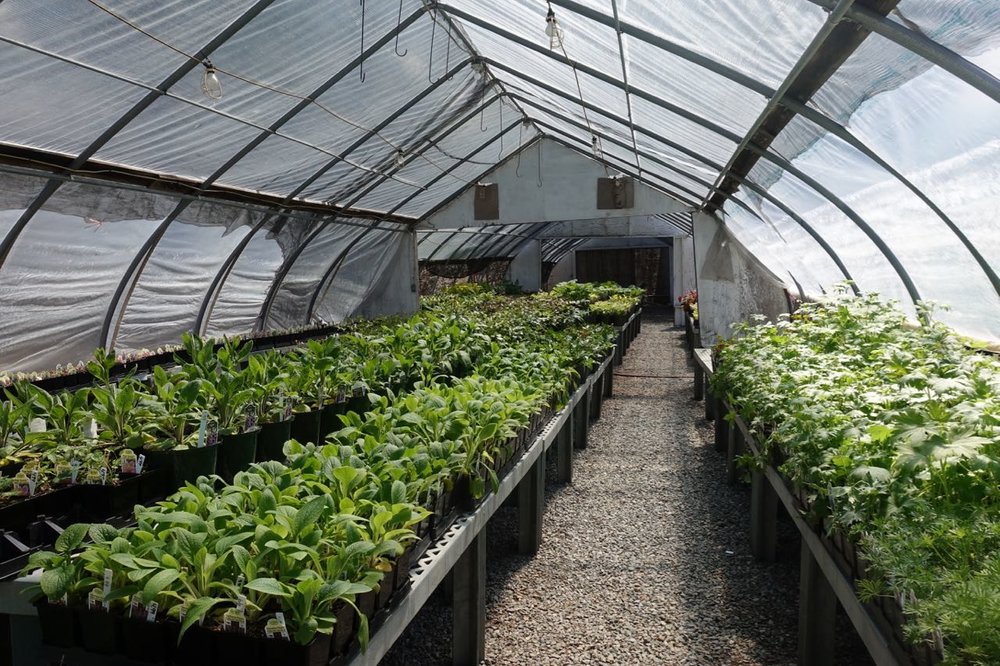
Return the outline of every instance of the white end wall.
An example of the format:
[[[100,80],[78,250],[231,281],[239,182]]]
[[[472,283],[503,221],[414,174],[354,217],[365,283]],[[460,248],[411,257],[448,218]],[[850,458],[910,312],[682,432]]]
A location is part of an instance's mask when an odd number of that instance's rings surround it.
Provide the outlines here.
[[[672,303],[675,307],[674,313],[675,325],[683,325],[684,321],[682,308],[677,307],[677,300],[681,295],[697,288],[695,254],[695,247],[694,240],[690,237],[674,237],[673,242],[672,271]]]
[[[742,321],[754,314],[762,314],[772,319],[788,311],[788,299],[785,284],[741,245],[715,217],[701,213],[693,215],[695,234],[694,238],[697,275],[700,325],[702,346],[711,346],[720,338],[730,337],[733,323]]]

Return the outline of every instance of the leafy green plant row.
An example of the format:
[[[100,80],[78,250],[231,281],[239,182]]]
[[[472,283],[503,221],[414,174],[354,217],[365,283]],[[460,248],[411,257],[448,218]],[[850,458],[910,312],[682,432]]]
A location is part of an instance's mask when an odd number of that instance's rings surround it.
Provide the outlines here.
[[[28,568],[42,567],[41,590],[51,604],[80,607],[90,602],[114,613],[171,621],[181,634],[196,623],[218,630],[236,626],[277,631],[278,618],[283,616],[290,638],[303,645],[333,633],[340,607],[357,605],[358,597],[383,588],[392,563],[417,536],[413,528],[446,507],[440,498],[464,491],[471,501],[487,492],[545,412],[561,405],[578,379],[608,353],[615,335],[607,326],[578,325],[580,312],[547,298],[508,299],[494,297],[431,300],[425,311],[404,324],[374,323],[360,325],[351,343],[368,352],[399,346],[399,358],[384,352],[364,385],[370,409],[340,415],[343,427],[330,435],[325,444],[291,441],[285,445],[287,466],[276,462],[256,465],[227,485],[203,478],[154,507],[135,507],[136,528],[116,531],[107,526],[71,527],[53,550],[34,555]],[[243,355],[223,350],[215,360],[192,346],[192,364],[167,377],[211,383],[213,372]],[[324,365],[322,381],[352,389],[335,363]],[[324,363],[331,355],[318,352],[328,341],[308,346],[309,362]],[[88,532],[93,542],[74,558]],[[359,639],[365,641],[365,620],[359,617]],[[549,317],[555,328],[532,325]],[[300,365],[296,370],[303,375],[312,371]]]
[[[861,555],[859,594],[868,601],[887,597],[905,614],[907,635],[912,644],[942,651],[946,664],[1000,664],[1000,516],[1000,362],[979,353],[941,324],[912,325],[895,305],[881,303],[875,295],[856,298],[840,294],[818,303],[805,303],[796,314],[771,324],[761,318],[740,326],[734,338],[721,345],[713,386],[751,425],[764,445],[758,464],[778,461],[782,472],[800,489],[815,521],[849,537]]]

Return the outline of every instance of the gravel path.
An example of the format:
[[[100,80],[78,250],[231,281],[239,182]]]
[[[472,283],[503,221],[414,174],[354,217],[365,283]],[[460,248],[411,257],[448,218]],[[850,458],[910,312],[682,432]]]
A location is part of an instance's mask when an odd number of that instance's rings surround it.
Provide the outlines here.
[[[548,484],[542,547],[535,558],[517,556],[515,510],[501,509],[489,526],[487,664],[795,664],[797,650],[798,538],[790,521],[779,525],[779,560],[773,564],[754,563],[748,547],[749,489],[725,484],[723,455],[712,447],[712,426],[703,419],[703,404],[691,401],[692,371],[683,348],[683,334],[663,317],[645,317],[642,331],[617,371],[614,397],[605,402],[602,419],[592,427],[589,448],[575,453],[573,485]],[[430,601],[382,664],[411,666],[450,663],[450,611],[442,595]],[[843,616],[837,664],[868,664],[867,654]]]

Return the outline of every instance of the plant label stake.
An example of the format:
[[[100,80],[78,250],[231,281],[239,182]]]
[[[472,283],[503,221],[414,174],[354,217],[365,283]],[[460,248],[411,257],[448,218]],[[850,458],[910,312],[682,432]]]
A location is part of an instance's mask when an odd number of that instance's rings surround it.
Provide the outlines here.
[[[199,448],[203,448],[206,444],[206,435],[208,419],[208,413],[203,411],[201,415],[199,426],[197,446]]]
[[[33,496],[37,487],[37,484],[39,476],[39,472],[37,468],[31,471],[31,473],[28,480],[29,496]]]
[[[42,433],[46,432],[47,428],[45,420],[41,418],[32,418],[29,423],[29,433]]]
[[[87,439],[92,440],[96,440],[98,436],[98,428],[97,423],[95,419],[90,419],[87,429]]]
[[[129,609],[129,618],[137,618],[141,616],[142,607],[140,602],[138,596],[134,596],[131,601]]]
[[[276,612],[274,618],[268,621],[265,627],[265,636],[270,639],[275,637],[276,635],[280,635],[284,640],[290,640],[283,612]]]
[[[219,428],[218,421],[214,419],[207,422],[206,446],[214,446],[218,444],[219,434]]]
[[[110,595],[111,590],[113,573],[110,568],[106,568],[104,571],[103,585],[101,599],[102,604],[105,611],[109,610],[110,602],[104,600]]]
[[[255,405],[248,403],[244,410],[245,417],[244,426],[244,432],[250,432],[256,427],[258,419]]]
[[[292,418],[293,410],[293,403],[290,397],[284,397],[283,417],[282,421],[286,421]]]
[[[146,458],[145,454],[139,454],[136,461],[135,470],[135,474],[141,474],[143,469]]]
[[[150,622],[155,622],[157,614],[158,608],[158,604],[156,601],[152,601],[147,607],[146,621],[152,623]]]
[[[106,485],[107,481],[108,473],[108,468],[103,466],[99,470],[101,485]]]
[[[236,609],[240,614],[245,613],[246,606],[247,600],[245,595],[239,594],[237,596],[237,602]]]

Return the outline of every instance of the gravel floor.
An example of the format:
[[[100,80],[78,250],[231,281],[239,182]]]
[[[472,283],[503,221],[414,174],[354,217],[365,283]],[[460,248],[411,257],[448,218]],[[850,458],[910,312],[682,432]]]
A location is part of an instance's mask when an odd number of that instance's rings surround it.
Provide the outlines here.
[[[723,456],[712,448],[712,426],[703,419],[703,404],[692,402],[691,367],[683,348],[683,334],[663,317],[645,317],[642,334],[634,342],[616,376],[614,397],[605,402],[602,419],[593,426],[589,448],[575,453],[573,485],[548,484],[542,547],[534,559],[517,555],[515,510],[503,508],[490,523],[488,538],[487,664],[795,664],[797,650],[798,536],[790,521],[779,525],[779,560],[771,565],[754,562],[748,548],[749,489],[725,484]],[[431,599],[382,664],[410,666],[450,663],[451,614],[443,594]],[[870,664],[870,660],[845,617],[839,617],[838,664]]]

